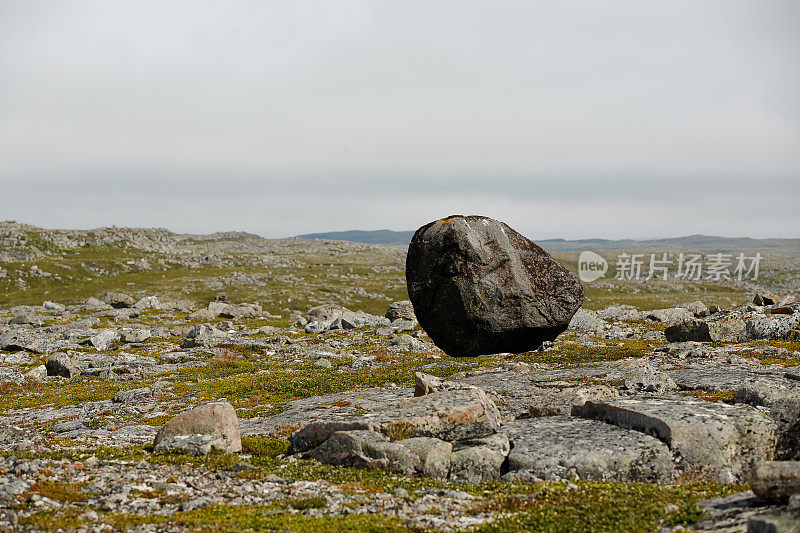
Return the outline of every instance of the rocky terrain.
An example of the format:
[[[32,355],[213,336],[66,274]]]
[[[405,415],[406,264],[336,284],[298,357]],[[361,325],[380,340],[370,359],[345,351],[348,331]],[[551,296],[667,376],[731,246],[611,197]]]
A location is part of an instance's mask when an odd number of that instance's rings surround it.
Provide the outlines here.
[[[800,515],[800,306],[797,295],[798,259],[768,257],[759,283],[646,282],[599,281],[586,285],[586,300],[564,333],[534,352],[453,358],[437,348],[418,324],[405,292],[405,249],[333,241],[271,240],[239,233],[192,236],[151,229],[49,230],[8,222],[0,227],[0,530],[157,531],[272,529],[284,530],[655,531],[797,531]],[[577,254],[554,255],[573,272]]]

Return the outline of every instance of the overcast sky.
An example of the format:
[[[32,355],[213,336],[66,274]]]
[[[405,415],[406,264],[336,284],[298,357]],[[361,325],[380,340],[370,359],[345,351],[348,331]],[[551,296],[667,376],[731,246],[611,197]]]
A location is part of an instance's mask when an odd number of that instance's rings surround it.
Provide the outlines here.
[[[348,229],[411,229],[451,213],[482,214],[503,220],[531,238],[646,238],[698,234],[800,238],[800,2],[763,0],[420,1],[95,1],[0,0],[0,219],[14,219],[46,227],[159,226],[186,232],[244,230],[270,236]]]

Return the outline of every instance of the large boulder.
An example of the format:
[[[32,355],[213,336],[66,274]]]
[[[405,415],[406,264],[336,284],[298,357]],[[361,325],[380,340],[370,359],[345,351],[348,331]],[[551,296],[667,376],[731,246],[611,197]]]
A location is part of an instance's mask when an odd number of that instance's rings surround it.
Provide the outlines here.
[[[470,356],[508,352],[517,353],[536,349],[545,341],[552,341],[565,330],[584,300],[584,291],[578,279],[538,246],[503,223],[486,217],[456,215],[427,224],[416,231],[409,247],[406,264],[407,289],[418,321],[437,346],[451,356]]]

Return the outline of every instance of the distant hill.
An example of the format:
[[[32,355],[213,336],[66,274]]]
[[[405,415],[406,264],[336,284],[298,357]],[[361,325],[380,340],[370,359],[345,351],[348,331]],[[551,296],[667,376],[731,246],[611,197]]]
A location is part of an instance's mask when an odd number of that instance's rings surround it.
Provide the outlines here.
[[[794,239],[777,238],[771,239],[734,238],[700,235],[682,237],[638,240],[580,239],[576,240],[554,239],[534,240],[538,245],[550,252],[572,252],[588,250],[596,251],[609,250],[649,250],[662,252],[687,250],[706,253],[723,252],[756,252],[795,257],[800,257],[800,238]],[[352,230],[346,231],[306,234],[297,236],[298,238],[339,240],[372,244],[408,245],[415,232],[408,231],[374,230],[376,231]]]
[[[343,231],[298,235],[297,238],[310,239],[318,239],[339,240],[372,244],[408,245],[415,231],[371,230],[373,231],[358,230],[352,230],[348,231]]]

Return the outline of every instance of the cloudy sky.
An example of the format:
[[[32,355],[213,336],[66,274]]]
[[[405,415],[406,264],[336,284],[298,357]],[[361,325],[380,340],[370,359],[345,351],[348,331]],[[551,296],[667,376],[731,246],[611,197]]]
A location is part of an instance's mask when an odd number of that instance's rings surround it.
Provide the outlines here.
[[[800,237],[800,3],[793,0],[413,1],[69,1],[0,0],[0,219],[14,219],[46,227],[159,226],[186,232],[245,230],[269,236],[349,229],[411,229],[451,213],[482,214],[502,219],[531,238],[649,238],[702,233],[729,236]]]

